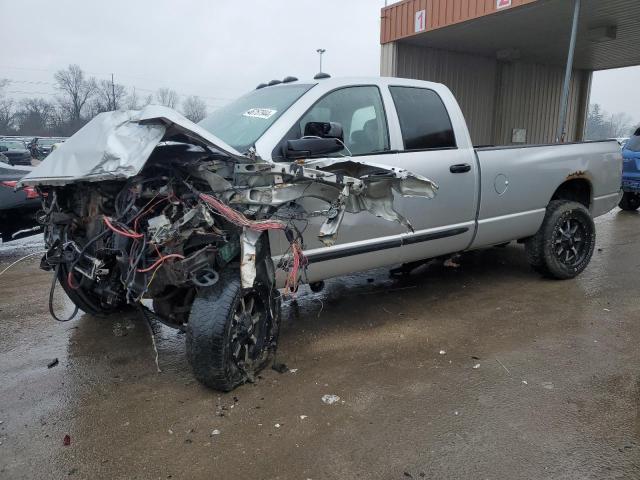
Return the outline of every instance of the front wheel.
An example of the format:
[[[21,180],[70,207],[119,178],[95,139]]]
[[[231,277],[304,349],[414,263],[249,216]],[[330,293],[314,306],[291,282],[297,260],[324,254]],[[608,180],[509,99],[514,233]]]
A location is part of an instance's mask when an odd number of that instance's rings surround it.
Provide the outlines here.
[[[628,211],[634,211],[640,208],[640,194],[631,192],[624,192],[623,196],[619,203],[619,207],[623,210]]]
[[[250,289],[242,289],[239,274],[235,269],[227,269],[213,287],[200,291],[193,302],[187,326],[186,344],[187,356],[196,378],[207,387],[222,391],[230,391],[242,384],[252,380],[257,373],[267,365],[275,351],[278,333],[280,302],[276,290],[260,286]]]
[[[549,203],[542,225],[537,233],[527,241],[525,245],[529,262],[537,271],[551,277],[559,279],[568,279],[573,278],[582,272],[590,262],[595,246],[596,235],[594,222],[587,208],[577,202],[558,200]]]

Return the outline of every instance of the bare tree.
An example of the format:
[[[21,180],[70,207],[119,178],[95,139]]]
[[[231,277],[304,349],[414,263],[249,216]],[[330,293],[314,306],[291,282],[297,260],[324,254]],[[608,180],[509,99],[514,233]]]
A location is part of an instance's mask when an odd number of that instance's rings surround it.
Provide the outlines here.
[[[179,97],[177,93],[173,90],[166,88],[160,88],[156,93],[156,101],[160,104],[174,109],[178,107],[179,101]]]
[[[628,114],[624,112],[612,114],[609,120],[610,130],[610,136],[614,138],[624,137],[629,136],[632,130],[632,118]]]
[[[81,68],[77,65],[70,65],[66,70],[60,70],[55,73],[54,78],[61,95],[58,99],[60,106],[66,114],[70,122],[77,125],[81,124],[85,108],[91,98],[95,93],[97,86],[94,78],[86,78]]]
[[[134,86],[126,97],[124,103],[127,109],[132,110],[138,110],[152,103],[153,101],[153,97],[150,93],[144,98],[141,99],[138,95]]]
[[[93,105],[93,109],[95,114],[102,112],[117,110],[124,106],[126,94],[126,88],[120,84],[112,84],[112,82],[108,80],[101,80],[96,84],[95,99]]]
[[[5,79],[0,79],[0,134],[9,134],[14,133],[15,106],[13,100],[5,97],[4,88],[9,82]]]
[[[184,101],[182,107],[183,112],[185,117],[192,121],[196,123],[206,117],[207,113],[207,109],[206,104],[200,97],[196,96],[188,96]]]
[[[49,135],[51,132],[55,109],[53,104],[41,98],[27,98],[20,102],[20,106],[16,116],[16,121],[19,133],[23,135],[31,135],[38,136]]]

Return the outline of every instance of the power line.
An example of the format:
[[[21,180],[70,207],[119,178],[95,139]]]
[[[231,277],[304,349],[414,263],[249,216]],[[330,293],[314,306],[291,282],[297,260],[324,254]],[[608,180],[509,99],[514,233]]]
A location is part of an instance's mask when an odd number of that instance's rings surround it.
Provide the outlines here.
[[[196,96],[210,100],[227,102],[233,100],[233,98],[208,96],[189,93],[183,93],[176,91],[181,96]],[[0,65],[0,68],[15,69],[19,70],[36,71],[51,73],[57,72],[58,70],[32,68],[26,67],[19,67],[3,65]],[[39,85],[50,85],[55,86],[57,83],[44,81],[34,81],[22,80],[8,79],[10,82]],[[102,79],[110,80],[111,74],[84,71],[84,73],[98,77],[104,77]],[[135,88],[139,90],[154,93],[161,87],[154,89],[150,89],[138,87],[136,85],[126,84],[122,84],[129,88]],[[127,78],[146,78],[144,77],[137,77],[125,74],[119,76]]]
[[[205,101],[208,107],[217,108],[226,102],[232,101],[234,99],[227,98],[206,96],[176,91],[177,94],[181,97],[195,96],[209,101]],[[55,96],[60,93],[54,92],[15,90],[8,90],[5,92],[9,94],[28,95],[40,95]],[[20,80],[8,78],[3,78],[12,84],[37,85],[45,85],[56,86],[55,82]],[[126,88],[149,93],[154,95],[158,89],[154,90],[137,86],[135,85],[121,84]]]

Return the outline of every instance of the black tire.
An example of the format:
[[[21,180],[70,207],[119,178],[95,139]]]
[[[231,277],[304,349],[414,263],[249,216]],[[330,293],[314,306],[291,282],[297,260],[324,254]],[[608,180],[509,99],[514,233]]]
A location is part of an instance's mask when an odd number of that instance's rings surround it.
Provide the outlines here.
[[[532,267],[537,271],[545,275],[558,279],[567,279],[574,278],[586,268],[590,261],[595,247],[596,235],[594,222],[587,208],[576,202],[561,200],[549,202],[542,225],[537,233],[525,243],[527,257]]]
[[[81,285],[76,289],[70,287],[68,283],[68,265],[63,263],[58,270],[58,280],[69,299],[81,310],[86,313],[94,316],[103,317],[132,308],[126,304],[111,306],[103,304],[100,298],[92,292]]]
[[[634,211],[640,208],[640,194],[636,193],[628,192],[624,192],[623,196],[619,203],[619,207],[623,210],[628,211]]]
[[[276,290],[265,287],[247,290],[242,289],[238,270],[228,267],[221,275],[219,280],[213,287],[199,291],[193,303],[186,331],[186,346],[187,356],[195,376],[202,384],[212,389],[228,392],[240,385],[253,380],[256,374],[270,362],[276,349],[280,311],[280,301]],[[246,298],[251,299],[253,307],[261,313],[256,323],[251,322],[251,312],[246,312],[242,306]],[[244,308],[248,308],[248,300]],[[236,351],[240,344],[240,352]],[[249,322],[254,325],[247,327]]]

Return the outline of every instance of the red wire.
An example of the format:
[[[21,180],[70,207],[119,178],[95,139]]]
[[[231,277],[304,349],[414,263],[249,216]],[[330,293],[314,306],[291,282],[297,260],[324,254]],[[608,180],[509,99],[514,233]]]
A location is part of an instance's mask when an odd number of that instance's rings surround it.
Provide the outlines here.
[[[142,269],[137,269],[137,272],[142,273],[146,273],[154,269],[165,261],[171,258],[175,258],[184,259],[185,257],[181,255],[177,254],[168,254],[170,255],[163,256],[160,258],[150,266],[146,268]]]
[[[151,205],[135,217],[134,224],[134,230],[137,230],[138,225],[138,221],[145,215],[149,212],[157,205],[164,201],[169,200],[169,197],[165,197],[160,199]]]
[[[103,219],[108,228],[118,234],[129,238],[138,239],[143,238],[144,234],[139,234],[135,232],[132,233],[126,232],[115,227],[113,225],[110,221],[108,217],[104,216]]]

